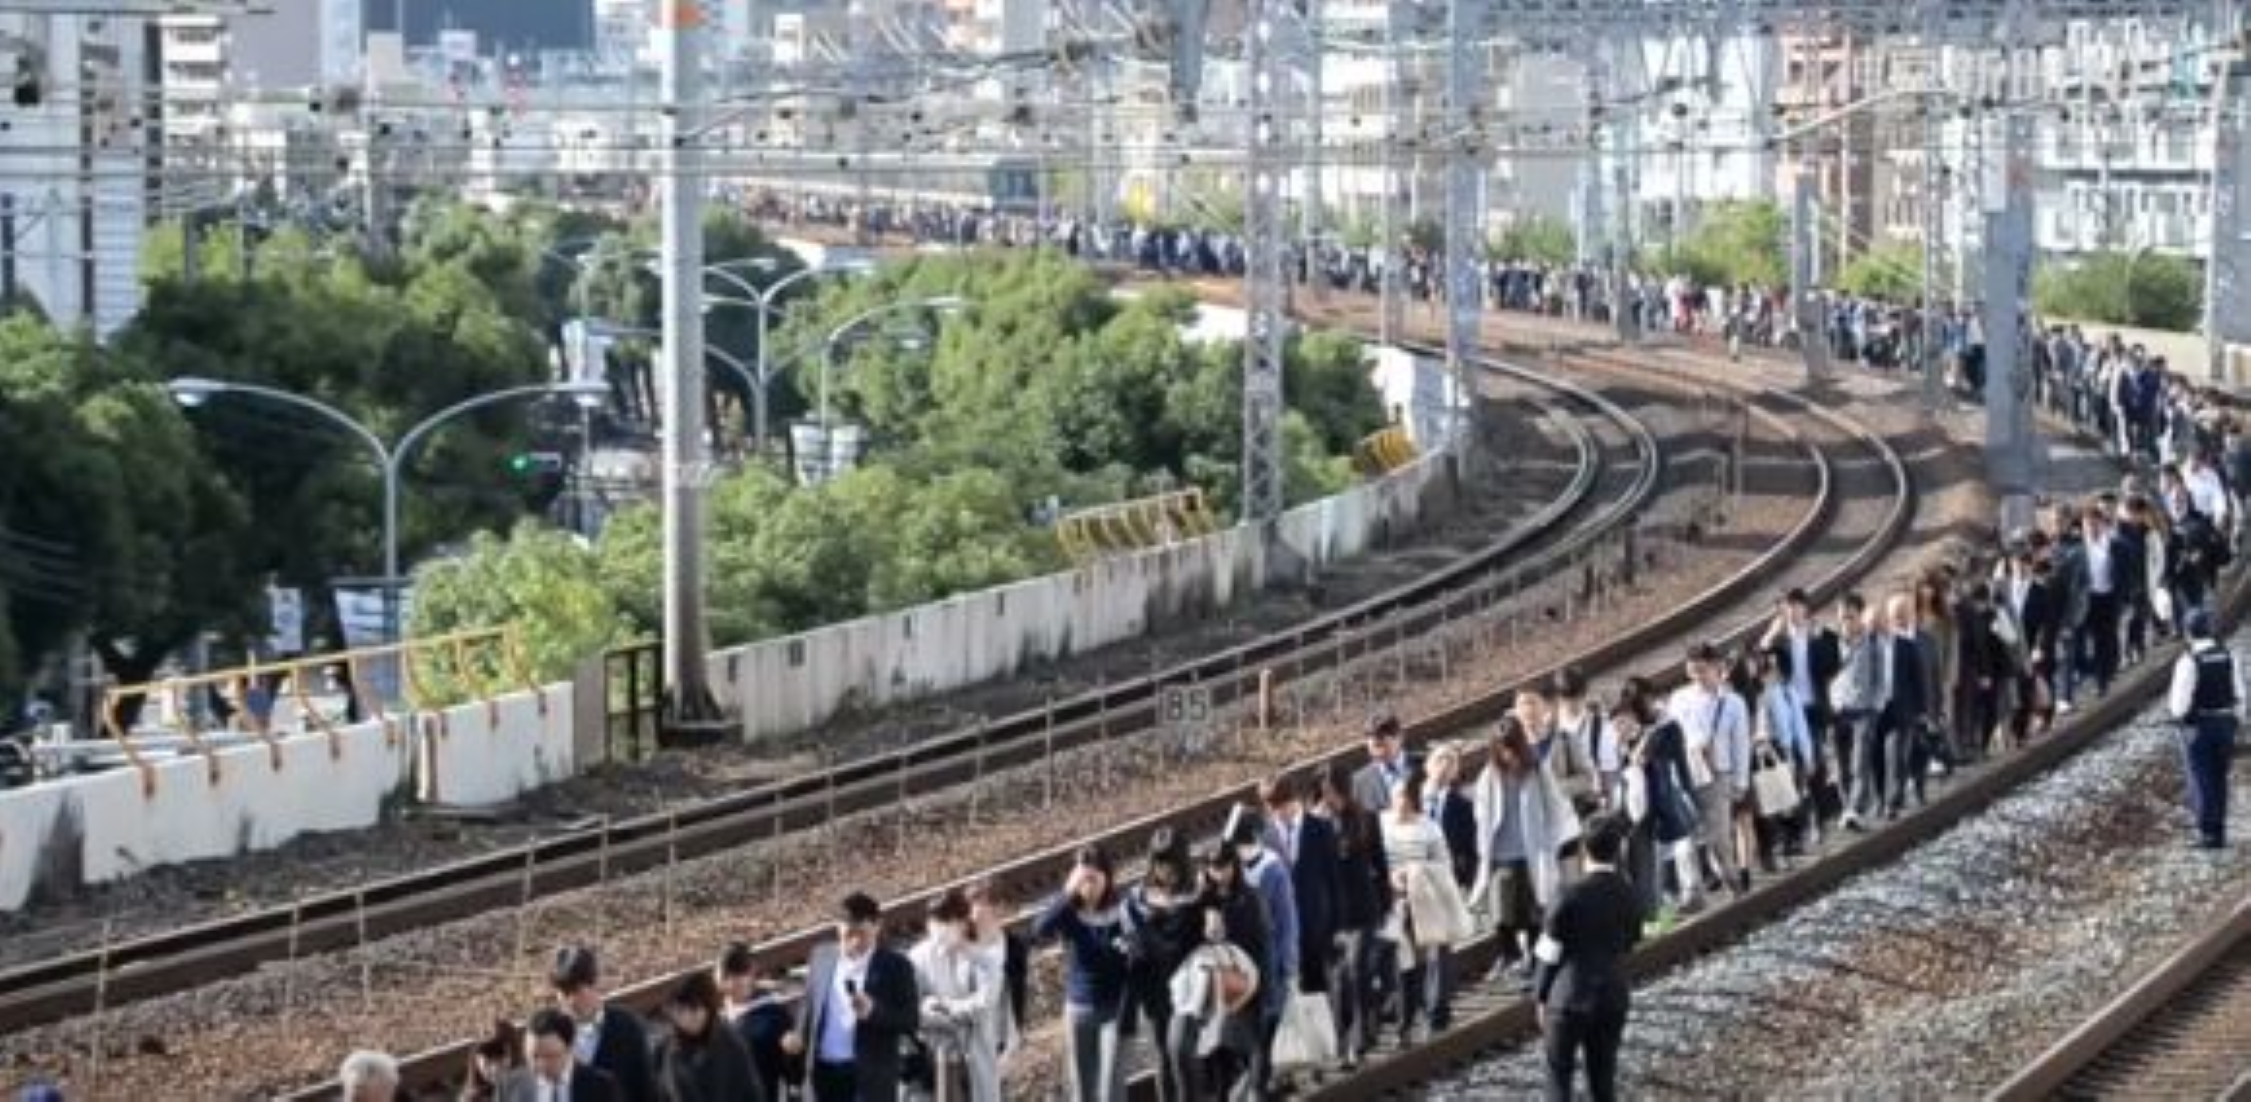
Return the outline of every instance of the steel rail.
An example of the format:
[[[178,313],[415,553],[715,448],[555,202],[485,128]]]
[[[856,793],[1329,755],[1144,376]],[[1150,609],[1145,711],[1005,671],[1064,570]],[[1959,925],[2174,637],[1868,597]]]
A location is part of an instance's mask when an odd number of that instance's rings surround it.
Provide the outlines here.
[[[1805,445],[1818,502],[1779,544],[1735,574],[1642,630],[1600,643],[1568,661],[1599,672],[1640,654],[1645,639],[1695,631],[1718,608],[1730,602],[1737,590],[1773,575],[1821,534],[1835,510],[1830,462],[1816,447]],[[1079,839],[980,873],[975,879],[993,882],[1004,897],[1030,899],[1049,892],[1068,868],[1079,846],[1095,840],[1117,854],[1139,853],[1160,828],[1202,836],[1217,834],[1234,804],[1254,797],[1252,785],[1223,790],[1189,805],[1157,812],[1103,832],[1098,839]],[[1406,738],[1421,743],[1491,722],[1510,707],[1517,687],[1553,674],[1562,663],[1405,724]],[[403,1088],[416,1096],[448,1087],[464,1065],[472,1042],[464,1041],[417,1053],[402,1060]],[[833,935],[825,924],[756,945],[752,951],[758,967],[800,967],[814,947]],[[646,1013],[654,1011],[664,996],[688,973],[684,971],[643,981],[611,994],[612,1002]],[[887,902],[891,917],[916,915],[943,891],[969,883],[965,878]],[[1286,772],[1303,773],[1321,765],[1354,766],[1365,756],[1357,744],[1293,764]],[[1803,440],[1785,420],[1755,409],[1752,414],[1784,438]],[[334,1098],[336,1084],[324,1083],[282,1096],[294,1100]],[[1561,544],[1536,555],[1534,562],[1566,561],[1577,549]],[[1895,506],[1912,499],[1912,488],[1900,466]],[[1012,927],[1022,929],[1032,914],[1028,909],[1013,918]],[[1489,362],[1488,368],[1520,373],[1525,370]],[[1680,387],[1677,377],[1663,377],[1669,387]],[[1654,471],[1643,480],[1654,485]]]
[[[1507,580],[1533,576],[1518,562],[1504,575],[1498,567],[1543,546],[1593,539],[1631,517],[1654,489],[1658,473],[1657,443],[1647,427],[1599,393],[1518,370],[1511,375],[1623,429],[1636,453],[1633,482],[1605,509],[1574,529],[1566,524],[1588,508],[1602,472],[1592,434],[1579,417],[1563,420],[1579,460],[1565,490],[1494,544],[1438,571],[1285,631],[928,742],[684,807],[566,833],[366,885],[10,969],[0,975],[0,1034],[188,989],[283,960],[335,950],[524,902],[527,885],[534,900],[615,877],[807,830],[846,815],[947,789],[1045,756],[1130,735],[1154,724],[1158,690],[1183,683],[1207,687],[1216,706],[1255,694],[1260,669],[1279,669],[1283,683],[1343,662],[1354,640],[1379,634],[1414,635]]]
[[[2059,1040],[1986,1096],[1988,1102],[2021,1102],[2058,1097],[2089,1097],[2092,1092],[2073,1090],[2074,1081],[2102,1063],[2128,1055],[2166,1061],[2173,1038],[2144,1029],[2168,1006],[2175,1005],[2207,986],[2232,981],[2237,984],[2251,982],[2240,965],[2227,965],[2251,944],[2251,893],[2216,912],[2213,919],[2126,990],[2100,1007]],[[2239,1052],[2247,1067],[2251,1067],[2251,1052]],[[2230,1083],[2217,1084],[2224,1091]]]
[[[2073,714],[2049,737],[2012,756],[1972,772],[1913,813],[1764,885],[1747,897],[1714,910],[1639,948],[1625,964],[1629,979],[1637,985],[1725,947],[1866,872],[1901,859],[1948,828],[2064,762],[2117,725],[2131,719],[2146,700],[2162,692],[2177,645],[2173,643],[2122,677],[2110,694]],[[1418,1048],[1367,1063],[1357,1074],[1323,1081],[1306,1098],[1344,1100],[1415,1092],[1488,1056],[1529,1040],[1537,1033],[1536,1008],[1528,997],[1485,990],[1467,996],[1477,1005],[1451,1029]],[[1454,975],[1481,977],[1498,957],[1499,945],[1489,935],[1459,950],[1448,963]],[[2048,1098],[2072,1074],[2048,1068],[2025,1069],[2025,1089],[2002,1088],[1993,1098]],[[2251,574],[2232,586],[2225,605],[2231,622],[2251,610]],[[2087,1027],[2089,1036],[2071,1053],[2075,1070],[2101,1055],[2087,1050],[2094,1037],[2132,1028],[2130,1023]],[[2236,927],[2251,920],[2240,906],[2230,921]]]

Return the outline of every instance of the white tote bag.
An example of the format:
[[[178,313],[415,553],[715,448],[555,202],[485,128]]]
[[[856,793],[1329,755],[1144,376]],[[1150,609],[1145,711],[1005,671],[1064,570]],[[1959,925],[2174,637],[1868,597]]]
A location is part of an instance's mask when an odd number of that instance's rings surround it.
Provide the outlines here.
[[[1338,1058],[1338,1043],[1332,1014],[1326,997],[1322,994],[1293,991],[1288,998],[1272,1047],[1272,1067],[1278,1071],[1329,1066]]]

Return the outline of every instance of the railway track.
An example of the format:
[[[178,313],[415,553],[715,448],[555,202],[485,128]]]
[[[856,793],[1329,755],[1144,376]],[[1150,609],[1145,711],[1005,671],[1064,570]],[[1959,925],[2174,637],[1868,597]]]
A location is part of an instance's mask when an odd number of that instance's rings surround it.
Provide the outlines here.
[[[1499,541],[1434,573],[1276,634],[928,742],[672,811],[578,830],[405,876],[111,945],[103,950],[65,955],[0,972],[0,1034],[193,988],[278,962],[359,946],[391,935],[512,907],[677,861],[786,837],[844,816],[959,787],[995,771],[1031,764],[1057,753],[1129,736],[1155,726],[1156,695],[1167,685],[1194,684],[1208,689],[1215,707],[1255,694],[1262,669],[1284,682],[1348,661],[1357,641],[1417,636],[1499,590],[1535,577],[1633,519],[1657,488],[1661,459],[1654,434],[1623,407],[1595,391],[1519,369],[1495,367],[1515,385],[1548,395],[1575,462],[1568,484]]]
[[[2246,898],[2203,935],[1990,1096],[1995,1099],[2251,1097],[2251,898]],[[1643,946],[1626,964],[1635,986],[1727,946],[1861,874],[1892,863],[2011,790],[2051,770],[2133,715],[2146,699],[2163,691],[2171,664],[2161,655],[2136,667],[2108,696],[2074,714],[2053,736],[1939,790],[1928,805],[1868,836],[1835,838],[1819,860],[1762,885],[1747,898],[1718,907]],[[1515,1050],[1537,1039],[1535,1006],[1517,991],[1474,982],[1462,984],[1453,1029],[1405,1053],[1386,1050],[1354,1075],[1323,1078],[1307,1095],[1336,1100],[1422,1096],[1483,1060]],[[1498,957],[1497,943],[1484,939],[1458,950],[1451,966],[1459,977],[1482,977]],[[2251,609],[2251,590],[2239,582],[2226,601],[2231,618]]]
[[[2251,894],[2218,913],[2212,922],[2124,992],[2106,1004],[1987,1096],[1995,1102],[2046,1099],[2147,1098],[2185,1099],[2251,1099]]]
[[[1914,497],[1904,466],[1880,439],[1855,429],[1840,415],[1776,398],[1752,414],[1803,453],[1800,459],[1776,457],[1775,469],[1796,471],[1808,481],[1805,493],[1815,504],[1787,537],[1729,580],[1688,602],[1647,629],[1609,640],[1571,660],[1595,671],[1617,673],[1619,664],[1645,655],[1653,639],[1664,645],[1702,634],[1716,612],[1747,599],[1769,608],[1782,587],[1799,583],[1787,568],[1794,559],[1819,545],[1847,539],[1855,548],[1829,584],[1833,587],[1891,549],[1905,530]],[[1140,852],[1160,826],[1200,835],[1215,834],[1234,803],[1251,797],[1247,787],[1233,787],[1188,805],[1140,818],[1094,838],[1081,838],[982,873],[1011,898],[1038,898],[1062,876],[1078,846],[1094,841],[1121,855]],[[1870,473],[1884,484],[1876,510],[1882,519],[1858,535],[1837,528],[1841,506],[1836,465],[1821,445],[1792,428],[1792,418],[1826,423],[1836,436],[1860,439],[1868,450],[1852,464],[1874,463]],[[1508,707],[1515,686],[1511,684],[1409,723],[1408,738],[1421,741],[1459,733],[1490,721]],[[410,1097],[439,1097],[464,1064],[468,1041],[420,1052],[402,1061]],[[797,967],[830,932],[824,925],[753,947],[761,966]],[[677,974],[649,979],[612,995],[622,1005],[648,1011],[681,977]],[[888,902],[893,914],[913,915],[948,884]],[[1293,772],[1322,763],[1354,764],[1362,751],[1355,745],[1295,764]],[[1533,568],[1568,557],[1575,550],[1567,540],[1530,557],[1520,568]],[[324,1084],[287,1096],[300,1099],[333,1098],[334,1084]],[[1015,921],[1028,922],[1029,910]]]

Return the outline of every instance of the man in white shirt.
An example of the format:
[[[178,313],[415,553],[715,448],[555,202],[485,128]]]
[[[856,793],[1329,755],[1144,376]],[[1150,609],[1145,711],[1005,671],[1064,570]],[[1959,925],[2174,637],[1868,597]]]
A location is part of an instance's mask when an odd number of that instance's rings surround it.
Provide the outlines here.
[[[499,1087],[500,1102],[617,1102],[622,1096],[616,1080],[601,1070],[574,1057],[574,1045],[580,1031],[577,1023],[565,1010],[546,1008],[534,1013],[528,1023],[525,1039],[527,1066],[510,1075]]]
[[[2183,480],[2191,502],[2196,511],[2205,516],[2221,532],[2230,531],[2231,510],[2226,486],[2204,450],[2200,447],[2191,450],[2183,474]]]
[[[2192,609],[2183,620],[2190,648],[2176,660],[2168,693],[2169,712],[2184,724],[2183,752],[2189,808],[2198,832],[2197,847],[2217,851],[2225,846],[2225,824],[2230,781],[2229,770],[2246,695],[2243,671],[2227,645],[2214,638],[2213,621],[2208,610]]]
[[[1749,876],[1738,855],[1737,806],[1748,796],[1750,783],[1750,721],[1745,701],[1724,684],[1724,662],[1717,648],[1707,643],[1692,647],[1686,660],[1689,682],[1670,696],[1666,711],[1682,726],[1698,813],[1700,839],[1730,890],[1748,891]],[[1702,885],[1683,885],[1693,893]]]

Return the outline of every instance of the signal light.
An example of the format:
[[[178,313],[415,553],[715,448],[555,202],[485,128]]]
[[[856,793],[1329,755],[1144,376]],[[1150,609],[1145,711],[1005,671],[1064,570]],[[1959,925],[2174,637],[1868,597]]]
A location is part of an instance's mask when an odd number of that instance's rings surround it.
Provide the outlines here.
[[[510,472],[519,476],[560,473],[564,467],[564,457],[558,452],[527,452],[512,455],[508,462]]]

